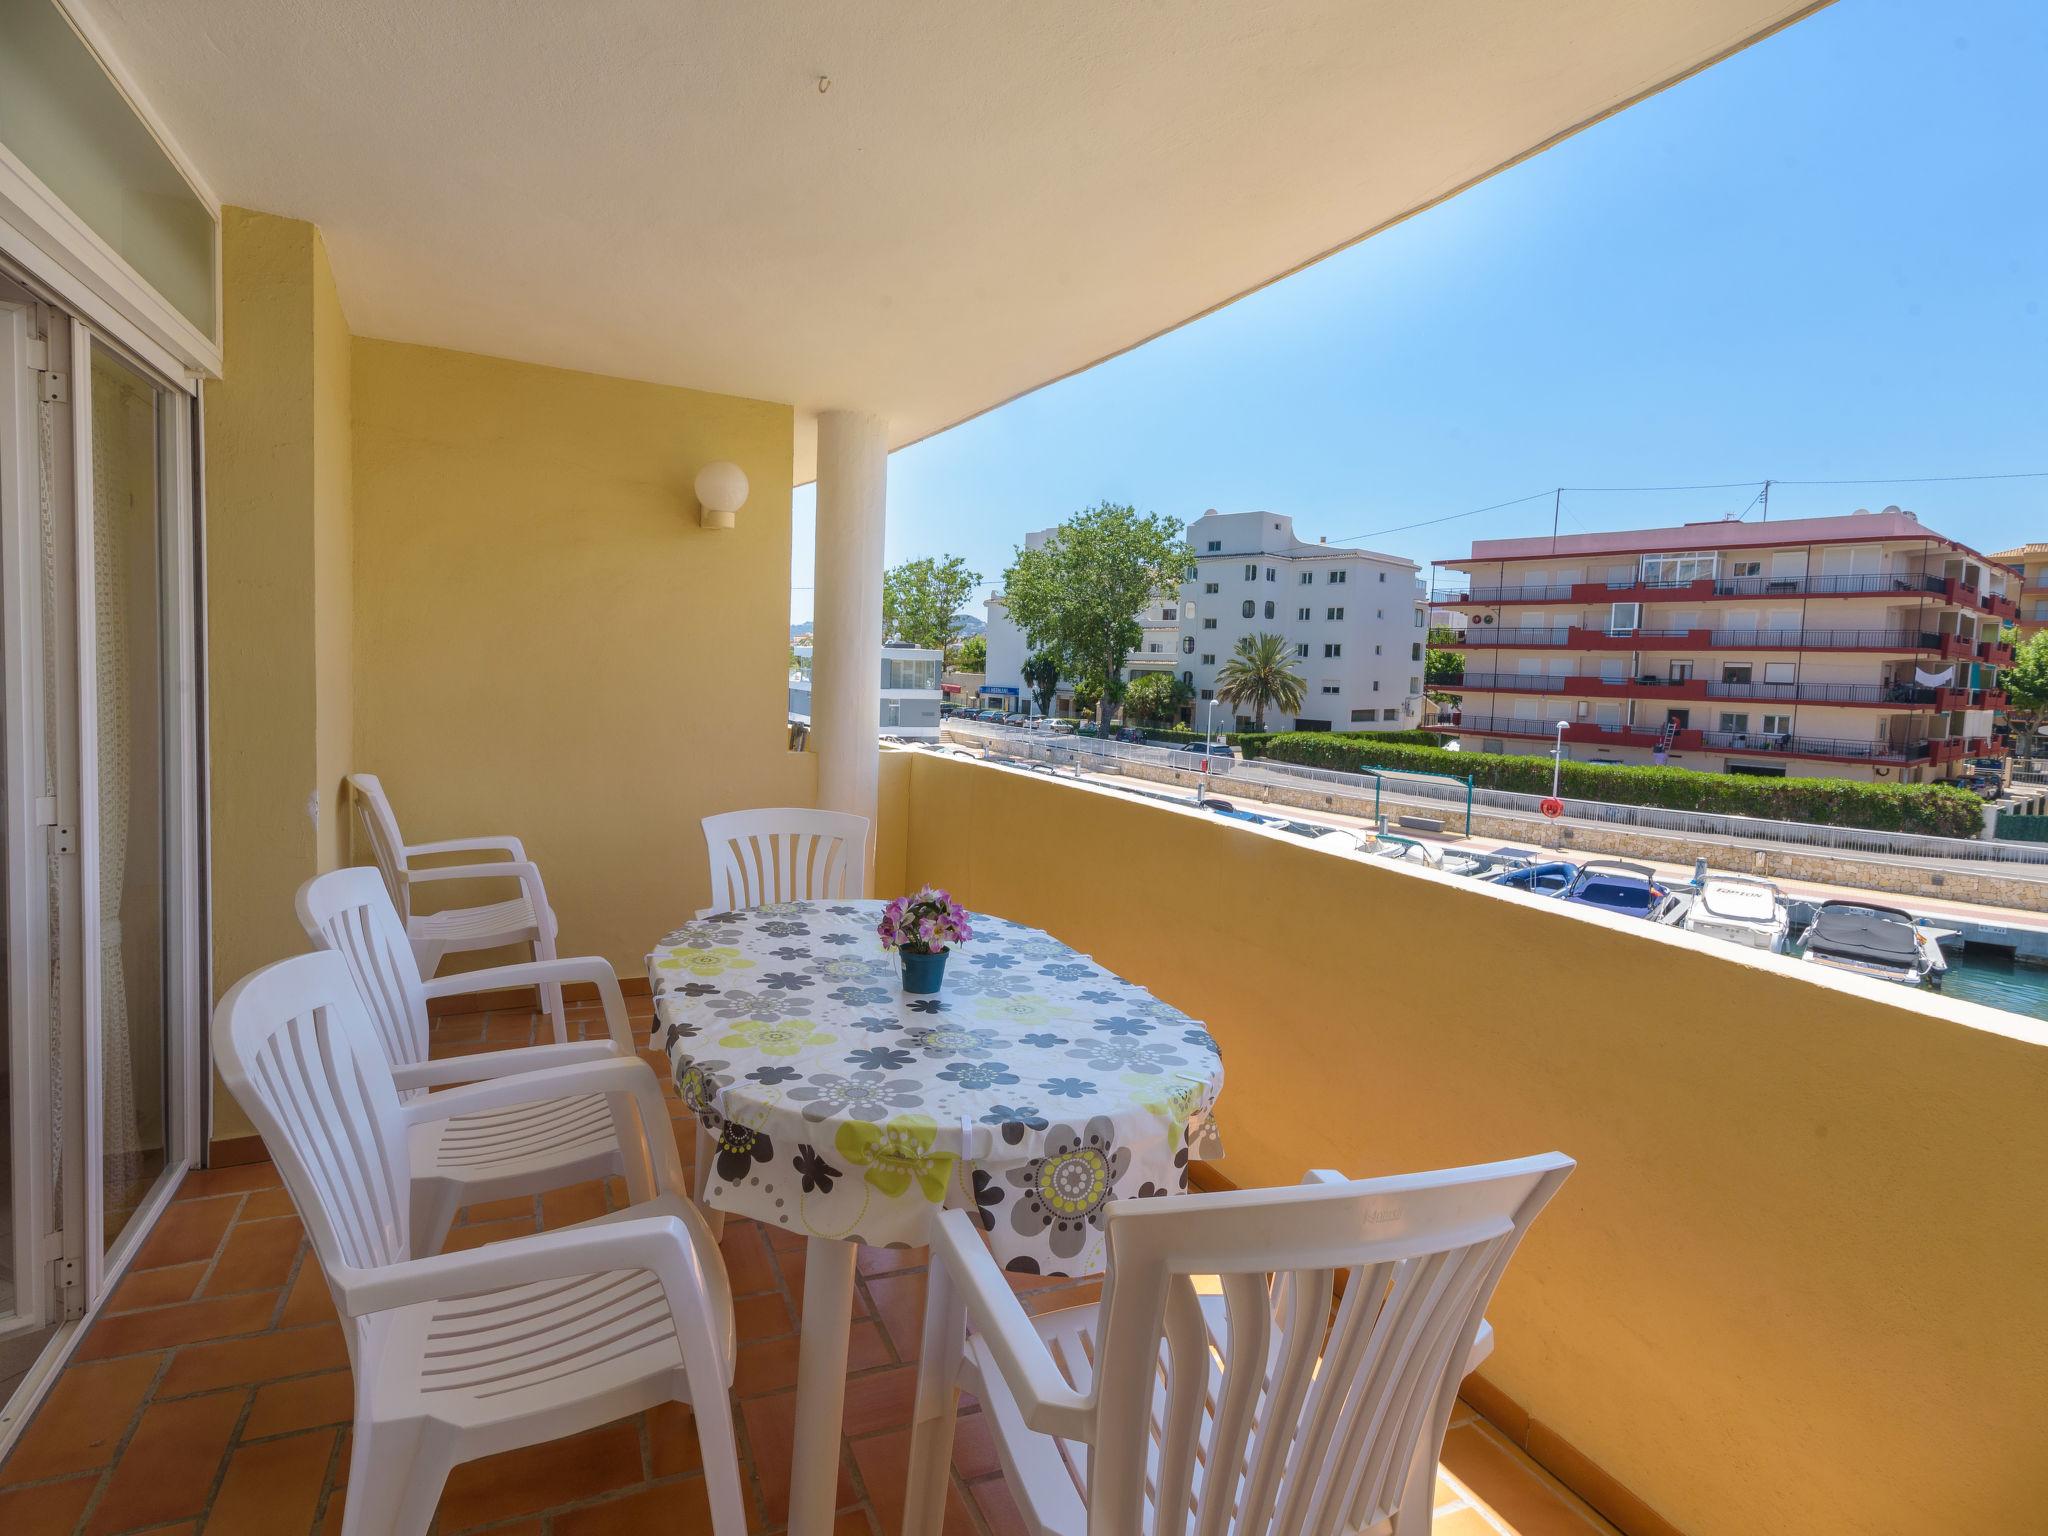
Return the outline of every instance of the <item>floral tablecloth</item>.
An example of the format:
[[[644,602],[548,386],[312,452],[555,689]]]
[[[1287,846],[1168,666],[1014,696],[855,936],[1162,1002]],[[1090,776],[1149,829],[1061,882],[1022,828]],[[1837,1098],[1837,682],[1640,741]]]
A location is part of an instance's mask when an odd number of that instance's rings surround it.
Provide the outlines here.
[[[705,1197],[716,1207],[807,1234],[882,1246],[923,1244],[931,1209],[945,1203],[974,1212],[1004,1266],[1025,1273],[1082,1274],[1103,1268],[1102,1216],[1111,1200],[1184,1192],[1189,1158],[1221,1155],[1210,1116],[1223,1081],[1218,1047],[1204,1027],[1041,932],[997,918],[973,915],[974,941],[951,952],[941,993],[927,998],[902,992],[896,955],[880,950],[875,930],[883,902],[772,905],[702,918],[663,938],[647,961],[656,1000],[655,1042],[667,1052],[680,1093],[718,1143]]]

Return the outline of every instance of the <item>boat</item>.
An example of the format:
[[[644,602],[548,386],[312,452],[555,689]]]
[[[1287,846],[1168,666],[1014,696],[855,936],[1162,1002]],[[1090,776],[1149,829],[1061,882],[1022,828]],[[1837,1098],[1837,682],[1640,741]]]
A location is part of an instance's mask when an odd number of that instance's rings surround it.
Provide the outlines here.
[[[1841,970],[1907,985],[1940,989],[1947,966],[1938,942],[1954,932],[1920,924],[1909,913],[1893,908],[1866,903],[1832,900],[1821,903],[1798,944],[1802,959]]]
[[[1667,895],[1666,888],[1657,882],[1655,871],[1645,866],[1614,860],[1587,860],[1567,883],[1554,892],[1555,899],[1590,906],[1622,915],[1650,918]]]
[[[1434,846],[1413,838],[1382,832],[1376,834],[1372,845],[1364,850],[1371,857],[1397,861],[1415,862],[1431,868],[1440,868],[1444,861],[1442,853]]]
[[[1509,868],[1476,876],[1481,882],[1547,895],[1555,894],[1570,884],[1578,874],[1579,866],[1569,861],[1553,860]]]
[[[1778,887],[1768,880],[1727,874],[1709,873],[1700,875],[1692,886],[1671,891],[1654,914],[1658,921],[1697,934],[1773,953],[1782,953],[1787,947],[1791,925],[1789,906]]]

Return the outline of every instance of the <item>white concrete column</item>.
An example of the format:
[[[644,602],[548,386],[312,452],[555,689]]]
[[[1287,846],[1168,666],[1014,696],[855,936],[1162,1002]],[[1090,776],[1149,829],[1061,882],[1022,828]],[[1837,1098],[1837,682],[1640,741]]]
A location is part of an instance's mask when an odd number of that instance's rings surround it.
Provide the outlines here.
[[[812,704],[813,746],[819,757],[819,802],[821,807],[875,818],[877,805],[883,562],[887,469],[886,422],[861,412],[834,410],[818,416]]]

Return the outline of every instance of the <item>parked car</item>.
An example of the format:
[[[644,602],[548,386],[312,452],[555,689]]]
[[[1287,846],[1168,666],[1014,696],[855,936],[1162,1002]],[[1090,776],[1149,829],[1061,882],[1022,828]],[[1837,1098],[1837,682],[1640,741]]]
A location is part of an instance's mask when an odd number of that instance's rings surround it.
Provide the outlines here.
[[[1227,744],[1219,742],[1212,746],[1205,743],[1190,743],[1178,749],[1183,753],[1218,762],[1233,762],[1237,759],[1235,750]]]
[[[1148,739],[1142,730],[1135,727],[1126,726],[1119,729],[1116,734],[1117,741],[1144,745]]]

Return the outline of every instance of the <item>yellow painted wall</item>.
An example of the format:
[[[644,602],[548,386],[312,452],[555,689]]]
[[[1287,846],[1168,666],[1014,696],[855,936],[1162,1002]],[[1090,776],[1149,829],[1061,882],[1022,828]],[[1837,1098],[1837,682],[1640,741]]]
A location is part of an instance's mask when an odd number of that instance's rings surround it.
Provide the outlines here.
[[[701,816],[747,806],[815,803],[815,759],[786,751],[786,670],[793,414],[790,407],[361,338],[354,351],[355,765],[380,776],[412,841],[503,831],[521,836],[547,881],[565,954],[602,953],[625,975],[641,974],[649,944],[709,899]],[[699,468],[721,458],[741,464],[752,488],[735,530],[700,529],[692,485]]]
[[[314,489],[314,632],[316,704],[316,772],[321,801],[315,861],[323,872],[349,863],[349,813],[344,781],[351,768],[353,729],[353,518],[352,342],[322,242],[315,231],[313,299],[315,394]]]
[[[1741,960],[1658,930],[1420,872],[1341,858],[1214,820],[957,760],[915,755],[881,836],[905,845],[904,882],[943,882],[971,907],[1043,927],[1210,1024],[1224,1052],[1223,1172],[1241,1184],[1292,1184],[1311,1166],[1377,1174],[1564,1149],[1581,1165],[1517,1258],[1490,1313],[1499,1337],[1487,1378],[1690,1535],[2041,1530],[2048,1468],[2038,1446],[2048,1362],[2048,1031],[1973,1006],[1825,975],[1790,959]]]
[[[291,899],[302,879],[333,861],[334,817],[308,814],[314,796],[330,805],[351,730],[347,695],[348,341],[318,231],[306,223],[229,207],[223,221],[225,374],[205,387],[212,926],[216,988],[222,992],[246,972],[304,947]],[[248,1134],[249,1124],[225,1092],[214,1093],[215,1138]]]

